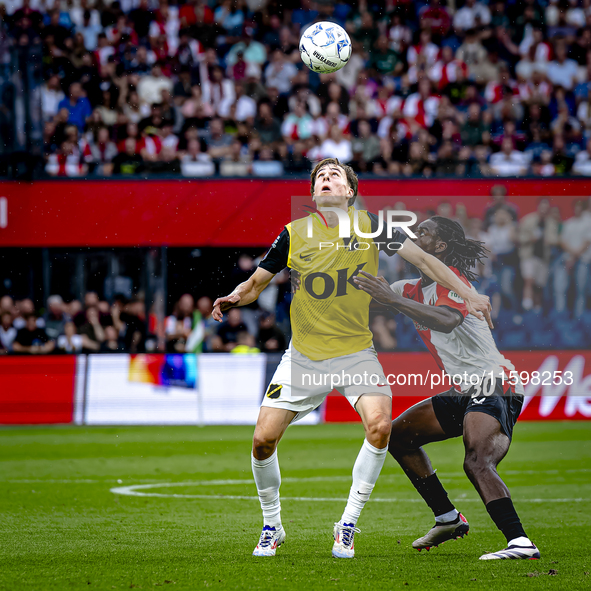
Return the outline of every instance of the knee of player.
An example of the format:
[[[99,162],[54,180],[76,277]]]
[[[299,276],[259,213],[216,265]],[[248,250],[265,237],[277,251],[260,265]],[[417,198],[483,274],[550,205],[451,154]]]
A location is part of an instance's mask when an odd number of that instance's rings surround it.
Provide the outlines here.
[[[476,450],[468,449],[465,455],[463,467],[467,475],[477,476],[479,475],[488,473],[495,470],[495,466],[491,463],[490,458],[485,455],[480,453]]]
[[[272,454],[276,447],[277,443],[277,438],[268,435],[264,433],[255,432],[253,439],[253,450],[259,454],[268,455]]]
[[[368,425],[366,431],[366,436],[369,442],[375,445],[372,441],[383,442],[387,443],[390,438],[391,428],[391,421],[387,418],[380,418]]]

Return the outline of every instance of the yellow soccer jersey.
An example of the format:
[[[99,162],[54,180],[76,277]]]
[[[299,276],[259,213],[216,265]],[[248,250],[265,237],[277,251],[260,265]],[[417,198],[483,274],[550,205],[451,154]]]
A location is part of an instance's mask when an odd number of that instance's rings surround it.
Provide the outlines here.
[[[293,296],[290,313],[294,348],[312,360],[322,360],[347,355],[372,346],[372,334],[368,328],[370,295],[354,285],[353,277],[363,270],[375,276],[378,271],[378,245],[390,255],[395,253],[397,249],[387,249],[381,245],[404,242],[406,236],[396,231],[390,240],[385,237],[385,232],[378,238],[362,238],[355,233],[353,219],[354,208],[350,207],[349,212],[351,235],[347,238],[339,238],[339,227],[329,228],[317,219],[313,221],[313,239],[307,236],[308,218],[299,219],[287,225],[259,266],[275,274],[286,266],[300,274],[300,288]],[[364,233],[376,232],[378,224],[378,217],[365,211],[357,211],[359,230]]]

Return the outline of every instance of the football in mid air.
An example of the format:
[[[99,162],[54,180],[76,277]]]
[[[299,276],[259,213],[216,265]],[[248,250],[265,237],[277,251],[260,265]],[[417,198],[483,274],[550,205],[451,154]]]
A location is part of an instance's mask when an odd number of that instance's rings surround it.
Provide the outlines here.
[[[319,22],[312,25],[305,30],[300,40],[299,47],[301,58],[305,65],[313,71],[319,73],[330,73],[341,69],[349,61],[352,51],[351,41],[345,30],[337,24],[330,22]]]

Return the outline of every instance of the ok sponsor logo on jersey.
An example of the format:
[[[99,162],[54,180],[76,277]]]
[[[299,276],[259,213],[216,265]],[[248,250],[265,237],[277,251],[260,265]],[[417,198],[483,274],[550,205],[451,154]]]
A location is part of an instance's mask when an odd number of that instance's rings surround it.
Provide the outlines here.
[[[303,283],[306,290],[313,298],[320,300],[325,300],[332,296],[339,297],[346,296],[350,286],[355,289],[358,289],[353,280],[367,263],[364,262],[357,265],[354,271],[350,267],[339,269],[332,273],[322,272],[313,272],[305,276]]]

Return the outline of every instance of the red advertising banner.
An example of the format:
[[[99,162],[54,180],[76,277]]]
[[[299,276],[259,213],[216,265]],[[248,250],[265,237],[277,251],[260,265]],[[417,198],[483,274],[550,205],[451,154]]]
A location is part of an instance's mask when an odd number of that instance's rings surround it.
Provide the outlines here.
[[[0,424],[35,424],[70,423],[73,419],[74,399],[77,356],[58,356],[30,357],[6,356],[0,358]]]
[[[68,423],[73,422],[77,356],[56,356],[34,357],[2,356],[0,360],[0,424],[35,424]],[[526,384],[525,389],[526,398],[520,420],[591,420],[591,351],[523,351],[512,351],[505,354],[515,366]],[[450,388],[440,385],[441,375],[429,353],[386,353],[378,356],[393,386],[393,416],[397,416],[417,402]],[[207,415],[227,392],[233,392],[235,388],[220,389],[220,374],[217,362],[236,363],[229,359],[234,355],[205,355],[210,362],[201,368],[199,378],[205,397],[203,410]],[[88,398],[86,405],[103,404],[100,400],[95,400],[93,390],[104,382],[110,390],[115,374],[112,367],[96,367],[89,372],[88,384],[80,382],[81,397]],[[360,419],[344,397],[336,395],[327,398],[324,420],[328,422],[356,422]],[[124,355],[92,356],[108,364],[121,363],[124,367],[125,387],[137,389],[144,385],[129,381],[129,357]],[[148,387],[148,394],[139,392],[139,407],[134,407],[138,424],[146,424],[140,410],[143,403],[158,394]],[[259,381],[261,394],[264,388],[265,362],[259,364],[251,378]],[[248,404],[253,405],[249,421],[255,421],[260,397],[254,390]],[[173,413],[184,407],[175,401],[168,390],[166,412]],[[184,388],[178,391],[183,395],[189,395],[192,390]]]
[[[520,420],[591,420],[591,351],[510,351],[504,354],[513,364],[520,374],[525,385],[525,400]],[[440,385],[441,373],[429,353],[419,352],[415,353],[380,353],[379,358],[386,375],[391,375],[393,399],[393,417],[397,416],[419,401],[449,389],[447,380],[444,387]],[[327,398],[324,420],[328,422],[359,422],[360,418],[342,395],[332,395]]]
[[[241,246],[268,247],[285,224],[290,221],[292,196],[309,195],[309,180],[289,180],[257,179],[242,180],[205,179],[193,180],[139,181],[57,180],[31,183],[15,182],[0,182],[0,247],[17,246],[67,247],[82,246]],[[495,185],[506,186],[509,201],[518,206],[520,215],[533,211],[540,196],[552,197],[552,203],[560,207],[563,217],[571,217],[571,201],[577,196],[587,197],[591,192],[591,179],[489,180],[362,180],[360,184],[360,196],[382,196],[367,198],[365,206],[375,211],[402,201],[409,210],[434,209],[441,200],[465,205],[470,216],[481,216],[488,202],[491,188]]]

